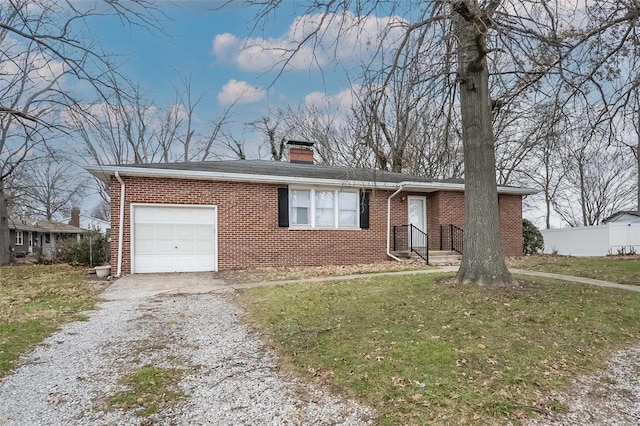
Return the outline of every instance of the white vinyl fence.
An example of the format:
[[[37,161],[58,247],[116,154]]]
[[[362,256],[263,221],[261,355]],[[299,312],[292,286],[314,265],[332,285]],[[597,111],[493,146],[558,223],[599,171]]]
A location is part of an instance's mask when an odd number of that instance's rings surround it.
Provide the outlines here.
[[[616,255],[622,252],[627,253],[634,252],[640,254],[640,223],[609,223],[604,225],[583,227],[543,230],[541,232],[544,238],[545,253],[551,253],[556,252],[563,255],[584,256],[602,256],[610,254]]]

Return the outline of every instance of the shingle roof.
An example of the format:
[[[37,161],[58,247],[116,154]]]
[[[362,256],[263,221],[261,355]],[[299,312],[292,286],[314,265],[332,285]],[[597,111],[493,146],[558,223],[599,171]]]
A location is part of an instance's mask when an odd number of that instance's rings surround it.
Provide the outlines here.
[[[441,180],[414,176],[407,174],[390,172],[370,169],[295,163],[259,160],[228,160],[226,161],[215,161],[143,164],[127,165],[121,167],[143,168],[173,170],[180,170],[208,172],[236,173],[243,174],[313,178],[321,179],[354,180],[372,182],[381,182],[398,183],[408,181],[421,182],[464,183],[463,179],[457,179]]]
[[[226,161],[215,161],[137,164],[86,167],[92,174],[105,182],[109,182],[109,177],[117,173],[121,175],[198,179],[209,179],[233,181],[250,181],[276,183],[289,183],[299,178],[301,184],[328,184],[333,185],[337,182],[347,185],[352,184],[376,188],[396,189],[401,185],[406,188],[431,191],[447,189],[447,190],[464,191],[464,179],[436,179],[371,169],[284,162],[257,160],[228,160]],[[536,189],[508,186],[498,186],[498,192],[524,195],[538,193]]]
[[[12,230],[18,230],[27,231],[38,232],[42,231],[42,229],[37,227],[34,225],[28,224],[22,221],[23,220],[9,218],[8,223],[9,221],[9,229]]]
[[[60,233],[72,233],[70,234],[84,233],[85,231],[84,229],[63,223],[57,222],[48,221],[40,221],[36,222],[36,226],[44,231]]]

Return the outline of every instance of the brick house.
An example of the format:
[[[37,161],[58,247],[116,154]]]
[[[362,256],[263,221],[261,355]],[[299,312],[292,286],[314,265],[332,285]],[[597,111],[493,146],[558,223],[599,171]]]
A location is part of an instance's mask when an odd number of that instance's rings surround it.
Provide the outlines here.
[[[311,143],[293,143],[289,150],[289,162],[243,160],[88,167],[89,171],[109,185],[111,200],[112,259],[117,260],[117,275],[133,273],[187,271],[216,271],[274,266],[299,266],[368,263],[397,257],[398,251],[411,250],[424,256],[431,250],[454,248],[461,252],[462,247],[450,247],[454,239],[450,231],[464,228],[464,182],[460,180],[438,180],[376,170],[314,165]],[[534,193],[530,188],[498,187],[502,245],[505,255],[522,255],[522,196]]]

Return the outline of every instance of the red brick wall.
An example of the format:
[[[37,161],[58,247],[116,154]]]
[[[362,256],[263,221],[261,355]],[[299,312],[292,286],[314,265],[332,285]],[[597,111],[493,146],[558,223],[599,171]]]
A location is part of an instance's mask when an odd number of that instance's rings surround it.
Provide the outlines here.
[[[173,179],[123,177],[125,184],[124,236],[123,241],[123,274],[130,274],[130,203],[189,204],[216,205],[218,209],[218,269],[222,270],[277,266],[287,266],[368,263],[386,259],[386,216],[388,191],[372,191],[370,198],[370,229],[346,230],[300,230],[278,227],[278,203],[277,188],[282,185],[230,182],[222,182]],[[120,184],[112,178],[111,191],[112,259],[117,259],[117,247],[119,219]],[[406,220],[406,214],[397,221]]]
[[[439,244],[439,224],[452,224],[464,230],[465,225],[464,210],[464,192],[437,191],[428,195],[428,229],[431,246],[435,248],[434,244]],[[499,199],[499,217],[501,228],[501,239],[503,252],[507,256],[522,256],[523,243],[522,228],[522,197],[518,195],[510,195],[500,194]]]
[[[218,270],[240,269],[273,266],[290,266],[367,263],[386,259],[387,200],[391,191],[372,191],[370,198],[370,229],[350,230],[300,230],[278,227],[278,199],[277,188],[282,185],[269,184],[157,178],[124,177],[126,194],[124,216],[123,260],[122,273],[130,274],[130,203],[216,205],[218,209]],[[427,194],[428,226],[431,241],[436,241],[439,235],[439,223],[453,223],[463,228],[464,201],[462,192],[437,192]],[[521,209],[520,196],[508,196],[505,202],[501,196],[501,221],[511,223],[502,231],[507,254],[522,250]],[[117,262],[117,251],[119,220],[120,184],[112,177],[111,186],[111,208],[112,262]],[[392,200],[391,226],[407,224],[407,209],[406,194],[401,193]]]
[[[523,252],[522,206],[522,197],[518,195],[507,195],[503,194],[499,196],[499,217],[501,229],[501,236],[503,251],[506,256],[521,256]]]

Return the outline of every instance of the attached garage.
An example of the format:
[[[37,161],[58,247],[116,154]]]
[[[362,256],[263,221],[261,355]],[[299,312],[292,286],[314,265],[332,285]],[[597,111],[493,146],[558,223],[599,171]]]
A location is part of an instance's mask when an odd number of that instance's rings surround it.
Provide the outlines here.
[[[141,204],[131,204],[131,245],[132,273],[179,272],[217,271],[217,210],[214,206]]]

